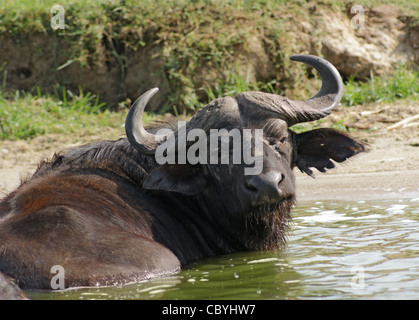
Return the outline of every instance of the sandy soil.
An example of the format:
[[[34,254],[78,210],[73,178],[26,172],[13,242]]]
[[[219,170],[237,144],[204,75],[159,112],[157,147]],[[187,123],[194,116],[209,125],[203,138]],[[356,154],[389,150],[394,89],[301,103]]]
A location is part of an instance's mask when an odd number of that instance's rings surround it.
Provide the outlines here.
[[[384,199],[419,198],[419,148],[416,144],[398,140],[390,135],[374,139],[370,146],[370,150],[366,153],[361,154],[343,164],[338,164],[336,168],[325,173],[317,173],[315,179],[308,176],[296,172],[297,180],[297,198],[299,201],[304,200],[316,200],[339,199],[349,200],[354,199],[360,200],[377,199]]]
[[[326,127],[337,121],[344,125],[353,129],[352,136],[368,144],[367,151],[342,164],[337,164],[336,168],[326,173],[317,172],[315,179],[296,171],[297,183],[297,200],[302,201],[308,200],[349,199],[365,200],[373,198],[377,199],[396,198],[419,198],[419,104],[410,102],[388,105],[376,105],[360,106],[349,108],[339,108],[320,125]],[[38,137],[29,141],[0,141],[0,197],[18,186],[21,178],[26,176],[34,171],[39,161],[43,158],[52,156],[54,152],[76,145],[101,139],[109,139],[108,135],[88,137],[49,135]],[[123,133],[112,132],[112,139]]]
[[[325,120],[324,126],[329,126],[334,122],[339,121],[343,125],[353,129],[352,136],[368,144],[367,151],[341,164],[337,164],[336,168],[326,173],[317,173],[315,179],[296,172],[297,180],[297,195],[299,200],[354,199],[365,200],[369,199],[408,198],[419,198],[419,102],[399,102],[395,104],[374,104],[338,109]]]

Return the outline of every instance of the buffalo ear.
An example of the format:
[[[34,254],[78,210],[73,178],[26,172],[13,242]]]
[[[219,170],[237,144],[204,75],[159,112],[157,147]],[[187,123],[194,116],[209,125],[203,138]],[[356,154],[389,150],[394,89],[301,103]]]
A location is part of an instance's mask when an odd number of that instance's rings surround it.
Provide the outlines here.
[[[145,189],[152,190],[161,190],[180,193],[187,195],[192,195],[200,193],[204,189],[206,182],[200,166],[193,166],[185,164],[164,164],[152,170],[144,181],[143,186]]]
[[[296,134],[294,141],[295,141],[296,155],[295,163],[301,171],[313,177],[313,171],[308,168],[313,167],[317,169],[321,172],[326,172],[326,169],[330,169],[335,167],[334,163],[330,160],[333,160],[340,163],[357,154],[365,150],[365,146],[342,133],[332,129],[316,129],[299,134]]]

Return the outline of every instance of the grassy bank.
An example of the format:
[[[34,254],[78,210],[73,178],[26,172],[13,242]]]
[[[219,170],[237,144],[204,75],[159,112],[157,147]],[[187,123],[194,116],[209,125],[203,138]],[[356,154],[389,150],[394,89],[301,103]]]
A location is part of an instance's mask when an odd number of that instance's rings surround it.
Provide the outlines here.
[[[385,77],[376,77],[372,71],[369,78],[362,81],[355,81],[353,77],[347,81],[345,85],[345,92],[341,102],[347,106],[351,106],[359,104],[363,104],[375,102],[382,102],[389,103],[394,102],[399,99],[404,99],[419,100],[419,69],[413,70],[408,69],[405,65],[401,65],[391,76]]]
[[[151,56],[156,50],[161,60],[160,73],[157,77],[153,72],[145,73],[140,83],[154,77],[166,84],[166,94],[161,102],[160,113],[166,112],[191,114],[216,97],[228,95],[233,96],[240,91],[259,90],[292,96],[297,99],[305,98],[318,87],[319,83],[310,71],[291,67],[288,56],[293,53],[292,40],[286,30],[285,24],[307,19],[307,10],[323,6],[344,12],[349,2],[327,0],[316,2],[296,0],[256,0],[252,1],[238,0],[224,1],[220,0],[170,1],[165,0],[117,1],[70,0],[61,2],[65,10],[65,29],[53,30],[50,25],[51,19],[51,7],[56,4],[56,0],[0,0],[0,37],[6,37],[25,46],[25,42],[40,35],[65,46],[64,59],[52,71],[64,72],[73,68],[72,73],[81,68],[88,70],[78,78],[93,70],[106,70],[117,69],[115,82],[127,77],[134,53],[145,49]],[[71,134],[75,132],[93,132],[107,127],[118,128],[123,125],[127,109],[104,105],[97,92],[93,93],[63,84],[40,89],[35,86],[25,91],[8,89],[8,75],[4,63],[0,59],[0,139],[25,139],[48,133]],[[350,78],[346,84],[346,91],[341,103],[347,106],[377,101],[390,102],[400,98],[418,100],[418,72],[401,66],[393,75],[380,79],[372,73],[370,77],[361,81]],[[237,63],[252,58],[246,55],[256,33],[270,63],[264,74],[253,77]],[[413,0],[391,1],[367,0],[356,3],[369,7],[382,3],[395,3],[411,16],[419,17],[419,2]],[[46,55],[40,41],[31,54],[41,56]],[[120,94],[126,108],[129,104],[126,89],[122,87]],[[61,54],[62,48],[58,47],[53,55]],[[23,70],[21,76],[25,77],[29,70]]]
[[[73,134],[84,135],[93,134],[111,128],[120,129],[122,135],[124,131],[123,127],[127,110],[123,109],[116,111],[110,111],[98,100],[97,96],[90,93],[84,93],[81,89],[76,93],[63,89],[54,95],[42,94],[39,89],[32,92],[20,92],[8,93],[0,91],[0,140],[9,140],[26,139],[45,134]],[[351,79],[345,83],[345,91],[342,101],[342,105],[349,108],[354,105],[375,102],[392,103],[399,99],[407,99],[413,101],[419,101],[419,71],[410,71],[402,65],[393,76],[385,78],[372,76],[363,82],[357,82]],[[227,82],[215,87],[214,91],[208,92],[208,102],[214,98],[227,95],[233,96],[237,93],[257,89],[263,87],[264,91],[273,91],[269,84],[247,83],[243,78],[233,77]],[[156,119],[156,115],[146,113],[144,119],[145,123]],[[334,126],[339,129],[348,130],[351,128],[340,127],[339,122]],[[311,126],[303,126],[304,131]],[[206,104],[201,102],[201,107]]]
[[[94,96],[90,94],[85,94],[81,92],[77,95],[75,95],[64,92],[62,101],[47,95],[43,95],[39,92],[35,93],[21,92],[18,91],[13,94],[6,94],[0,95],[0,139],[11,140],[32,138],[36,136],[51,133],[71,134],[80,130],[90,130],[94,127],[102,126],[104,127],[115,124],[111,119],[116,117],[108,112],[100,113],[98,111],[101,105],[94,101]],[[120,119],[114,122],[120,123]]]
[[[48,54],[44,50],[52,50],[57,63],[49,73],[53,80],[65,81],[83,68],[84,72],[79,75],[79,79],[85,79],[91,73],[113,72],[113,88],[121,86],[110,94],[120,101],[133,96],[135,91],[123,86],[128,75],[140,83],[163,83],[161,94],[165,95],[160,104],[159,112],[193,112],[208,100],[209,94],[225,94],[223,88],[228,88],[238,72],[248,83],[248,70],[243,70],[252,58],[256,34],[258,44],[268,56],[262,58],[270,61],[263,71],[256,75],[249,75],[256,80],[248,86],[257,89],[266,85],[282,95],[291,89],[300,99],[306,94],[304,86],[294,79],[302,77],[302,73],[289,65],[288,56],[299,51],[289,31],[290,25],[310,21],[310,11],[326,8],[331,11],[344,12],[349,4],[346,0],[335,1],[327,0],[315,2],[296,0],[255,0],[251,1],[239,0],[224,1],[220,0],[171,1],[163,0],[108,0],[104,1],[82,0],[69,0],[60,3],[65,11],[65,29],[52,30],[51,25],[51,9],[57,2],[53,0],[0,0],[0,37],[5,36],[24,44],[42,35],[43,39],[34,44],[32,56]],[[149,70],[138,80],[139,75],[129,75],[130,70],[136,62],[134,56],[143,51],[149,56],[154,54],[159,56],[158,70]],[[395,3],[410,15],[419,17],[419,3],[414,0],[392,1],[367,0],[356,2],[368,8],[381,3]],[[99,87],[92,78],[85,88],[98,94]],[[20,71],[19,77],[29,76],[32,70]],[[51,61],[45,61],[45,68],[51,68]],[[51,89],[47,80],[43,90]],[[81,83],[75,83],[71,89],[75,90]],[[0,69],[4,66],[0,60]],[[137,64],[136,68],[145,67]],[[59,83],[68,87],[69,84]],[[46,48],[51,43],[55,44]]]
[[[103,103],[99,103],[96,96],[90,93],[85,93],[81,90],[75,94],[68,90],[63,90],[61,99],[35,90],[33,93],[28,92],[0,93],[0,140],[8,140],[29,139],[40,135],[49,134],[61,134],[92,135],[104,130],[108,130],[112,128],[118,128],[123,134],[126,112],[112,112],[103,108]],[[151,116],[145,118],[146,122]]]

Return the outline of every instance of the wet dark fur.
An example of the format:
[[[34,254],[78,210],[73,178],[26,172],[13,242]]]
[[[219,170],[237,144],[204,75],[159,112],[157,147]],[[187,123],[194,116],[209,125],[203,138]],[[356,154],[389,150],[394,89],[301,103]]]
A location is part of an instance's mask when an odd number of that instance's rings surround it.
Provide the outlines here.
[[[290,229],[290,225],[292,221],[291,214],[291,210],[295,203],[295,198],[290,198],[274,204],[262,204],[252,210],[246,221],[249,230],[253,232],[245,232],[246,238],[245,242],[248,249],[251,250],[273,250],[285,247],[288,233]]]

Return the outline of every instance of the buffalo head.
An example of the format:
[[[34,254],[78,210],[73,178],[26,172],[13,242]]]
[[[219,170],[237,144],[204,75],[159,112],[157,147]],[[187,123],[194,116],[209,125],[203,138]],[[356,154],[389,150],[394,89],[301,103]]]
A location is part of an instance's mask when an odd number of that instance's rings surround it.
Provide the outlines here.
[[[228,97],[216,99],[198,112],[188,123],[172,134],[151,134],[144,129],[141,117],[148,100],[159,90],[155,88],[145,93],[134,103],[126,119],[126,131],[129,142],[143,154],[156,157],[162,152],[175,152],[175,162],[158,165],[150,171],[143,183],[143,188],[153,192],[174,193],[191,197],[199,204],[199,209],[209,222],[235,248],[252,250],[277,247],[285,242],[285,233],[290,216],[290,210],[295,200],[295,178],[292,170],[296,166],[303,172],[313,176],[312,167],[322,172],[334,167],[334,161],[342,162],[364,150],[364,146],[344,134],[331,129],[319,129],[297,134],[288,128],[295,124],[320,119],[328,115],[338,104],[343,94],[343,85],[339,73],[330,63],[319,57],[304,55],[295,55],[290,59],[310,64],[320,73],[322,80],[321,89],[316,95],[305,101],[296,101],[278,95],[259,92],[238,93],[234,98]],[[229,144],[229,155],[222,155],[222,140]],[[196,148],[197,142],[202,138],[206,148]],[[242,152],[234,159],[234,153],[239,143]],[[218,161],[210,161],[215,149],[218,154]],[[249,174],[244,170],[254,168],[258,164],[260,168]],[[255,162],[250,164],[245,158],[246,152]],[[209,137],[216,131],[219,136],[214,140]],[[180,152],[195,157],[181,157]],[[249,138],[245,144],[245,135]]]

